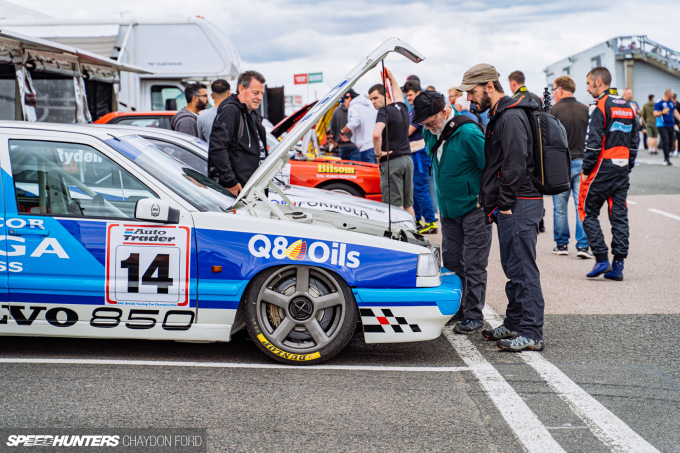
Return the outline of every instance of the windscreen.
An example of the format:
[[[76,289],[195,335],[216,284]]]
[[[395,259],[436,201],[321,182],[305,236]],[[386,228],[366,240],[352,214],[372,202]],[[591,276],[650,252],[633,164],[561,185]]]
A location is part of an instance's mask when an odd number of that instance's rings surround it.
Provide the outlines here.
[[[235,196],[213,181],[192,168],[170,156],[145,139],[135,135],[109,139],[107,143],[155,178],[161,182],[181,197],[201,211],[225,212],[231,208],[235,200]]]

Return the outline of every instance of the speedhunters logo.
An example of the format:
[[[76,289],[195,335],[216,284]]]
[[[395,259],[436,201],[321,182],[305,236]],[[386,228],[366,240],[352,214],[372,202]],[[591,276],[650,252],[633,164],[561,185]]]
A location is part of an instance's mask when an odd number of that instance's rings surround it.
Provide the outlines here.
[[[163,428],[159,429],[151,428],[144,429],[124,428],[63,429],[59,428],[25,429],[1,428],[0,433],[0,451],[25,451],[26,449],[36,451],[94,451],[159,452],[205,452],[207,444],[207,430],[202,428]]]
[[[360,252],[347,250],[347,244],[344,243],[332,242],[330,246],[325,242],[317,241],[308,243],[300,238],[289,245],[288,239],[284,237],[276,237],[272,240],[266,235],[259,234],[251,237],[248,243],[248,249],[251,255],[260,258],[273,258],[279,260],[287,258],[293,260],[301,261],[306,257],[311,261],[318,263],[329,263],[335,265],[345,266],[349,268],[357,268],[360,264]]]

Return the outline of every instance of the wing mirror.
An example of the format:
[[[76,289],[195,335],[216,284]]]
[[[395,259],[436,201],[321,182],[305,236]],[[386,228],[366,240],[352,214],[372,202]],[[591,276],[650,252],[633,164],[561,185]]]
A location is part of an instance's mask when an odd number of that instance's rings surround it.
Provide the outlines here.
[[[139,220],[143,220],[164,223],[176,224],[179,223],[180,215],[180,210],[173,208],[165,201],[153,198],[144,198],[137,201],[135,208],[135,218]]]

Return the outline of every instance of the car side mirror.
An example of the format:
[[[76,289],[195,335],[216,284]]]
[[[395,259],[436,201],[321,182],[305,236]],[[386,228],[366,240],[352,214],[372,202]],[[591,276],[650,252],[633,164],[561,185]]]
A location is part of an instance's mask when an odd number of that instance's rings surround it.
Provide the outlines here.
[[[165,102],[165,110],[172,111],[176,111],[177,109],[177,104],[176,99],[166,99]]]
[[[180,215],[180,210],[173,208],[165,201],[153,198],[144,198],[137,201],[135,208],[135,219],[164,223],[175,224],[179,223]]]

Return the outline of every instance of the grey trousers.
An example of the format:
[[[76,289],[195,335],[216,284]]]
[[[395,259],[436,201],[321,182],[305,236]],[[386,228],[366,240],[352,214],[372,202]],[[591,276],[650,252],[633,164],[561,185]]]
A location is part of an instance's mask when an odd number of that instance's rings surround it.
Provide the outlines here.
[[[442,253],[444,267],[454,272],[461,278],[463,290],[461,301],[461,307],[464,318],[483,320],[482,310],[484,309],[487,281],[487,269],[492,233],[492,226],[486,224],[484,214],[481,208],[475,208],[466,215],[456,218],[441,217],[442,235]]]

